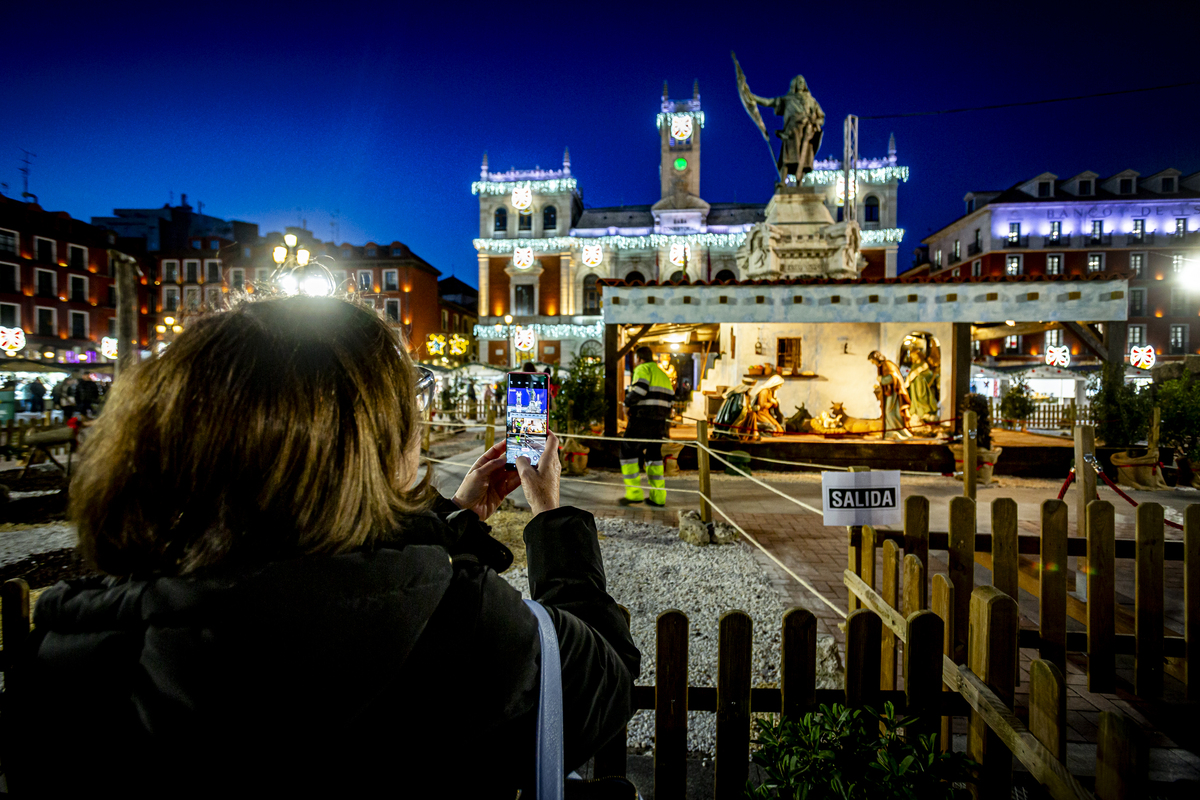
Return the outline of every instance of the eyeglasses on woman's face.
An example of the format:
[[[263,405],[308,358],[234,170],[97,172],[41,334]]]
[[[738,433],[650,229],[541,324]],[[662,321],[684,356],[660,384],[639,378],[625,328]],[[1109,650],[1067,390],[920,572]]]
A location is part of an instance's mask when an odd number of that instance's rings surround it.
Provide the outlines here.
[[[421,366],[416,366],[417,379],[416,384],[416,406],[418,413],[422,413],[432,405],[436,382],[435,375],[433,371]]]

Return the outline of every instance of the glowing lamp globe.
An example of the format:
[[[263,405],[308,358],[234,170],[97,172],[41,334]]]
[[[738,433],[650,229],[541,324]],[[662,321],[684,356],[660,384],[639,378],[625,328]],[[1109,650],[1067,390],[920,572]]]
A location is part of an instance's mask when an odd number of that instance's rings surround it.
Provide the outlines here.
[[[287,248],[283,246],[277,246],[273,248],[273,260],[278,264],[282,264],[287,258]]]
[[[300,266],[305,266],[309,263],[310,257],[310,251],[306,249],[299,249],[296,254],[297,262]]]
[[[284,241],[287,247],[292,247],[296,246],[298,240],[296,235],[288,233],[284,237]]]

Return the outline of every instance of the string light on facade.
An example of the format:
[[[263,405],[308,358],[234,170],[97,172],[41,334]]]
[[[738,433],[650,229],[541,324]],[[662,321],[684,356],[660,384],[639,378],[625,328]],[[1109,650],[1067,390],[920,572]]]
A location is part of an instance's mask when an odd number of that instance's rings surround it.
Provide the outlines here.
[[[518,247],[513,249],[513,263],[516,268],[521,269],[527,269],[532,267],[534,262],[533,248],[529,247]]]
[[[598,339],[603,337],[603,322],[592,324],[555,323],[551,324],[536,323],[521,326],[521,330],[532,330],[539,336],[546,340],[575,339]],[[509,317],[509,324],[474,325],[474,334],[477,340],[506,340],[515,333]]]
[[[866,184],[885,184],[893,182],[907,182],[909,175],[909,168],[905,166],[889,166],[865,169],[859,168],[856,173],[858,182]],[[844,175],[840,168],[836,170],[815,169],[804,176],[803,185],[814,186],[835,184],[844,180]]]
[[[430,356],[440,356],[444,355],[447,343],[445,335],[434,333],[427,335],[426,350]]]
[[[656,115],[656,128],[660,129],[669,121],[672,127],[674,127],[678,118],[683,117],[687,117],[699,124],[700,128],[705,128],[705,116],[703,111],[685,111],[681,112],[661,112]],[[680,139],[677,135],[675,138]]]
[[[603,260],[603,247],[600,245],[585,245],[582,249],[582,263],[589,267],[595,267],[600,265]]]
[[[532,206],[532,188],[528,185],[519,185],[512,188],[511,199],[512,206],[519,211],[526,211]]]
[[[0,327],[0,348],[10,354],[14,354],[24,348],[26,344],[26,338],[23,329],[16,327]]]
[[[1129,356],[1130,364],[1136,368],[1147,370],[1151,369],[1156,363],[1156,355],[1152,346],[1147,345],[1145,346],[1135,346],[1131,348]]]
[[[671,116],[671,136],[678,141],[685,141],[691,138],[693,131],[693,119],[691,115],[686,113],[678,113]]]
[[[620,250],[652,250],[669,247],[674,242],[681,241],[695,248],[737,249],[747,238],[747,232],[731,233],[704,233],[680,235],[650,234],[638,236],[609,235],[593,237],[553,237],[515,240],[478,238],[473,240],[473,245],[478,252],[493,254],[511,254],[518,246],[540,252],[558,253],[571,251],[589,244]],[[862,247],[868,247],[901,243],[905,234],[905,229],[901,228],[862,229]]]
[[[517,187],[528,188],[532,194],[544,195],[575,192],[577,188],[577,181],[573,178],[553,178],[555,179],[522,181],[477,181],[472,183],[471,190],[473,195],[498,196],[509,194]]]
[[[118,340],[113,337],[103,337],[101,340],[101,353],[105,358],[114,359],[118,358]]]
[[[670,262],[675,266],[681,268],[686,267],[690,259],[690,246],[686,243],[673,243],[670,248],[669,257]]]
[[[1045,357],[1045,361],[1048,366],[1065,368],[1069,367],[1071,360],[1069,347],[1065,345],[1056,346],[1052,345],[1047,348]]]

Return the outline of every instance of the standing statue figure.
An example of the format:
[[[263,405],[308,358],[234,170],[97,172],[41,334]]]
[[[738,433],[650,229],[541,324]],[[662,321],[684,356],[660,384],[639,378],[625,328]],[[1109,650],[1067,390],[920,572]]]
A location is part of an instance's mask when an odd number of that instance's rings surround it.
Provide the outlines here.
[[[902,377],[897,366],[879,351],[873,351],[868,355],[868,359],[876,366],[879,380],[876,390],[882,406],[884,435],[884,439],[907,439],[913,436],[907,429],[910,398]]]
[[[938,422],[938,375],[931,367],[923,350],[913,348],[909,355],[910,371],[904,381],[904,387],[908,394],[911,402],[909,415],[914,424],[930,424]]]
[[[755,95],[749,89],[743,73],[734,55],[734,62],[737,69],[739,94],[747,111],[766,138],[765,127],[755,105],[767,106],[784,119],[784,127],[775,133],[782,141],[782,148],[777,160],[777,168],[782,182],[792,175],[797,182],[813,169],[813,163],[821,143],[825,115],[819,104],[809,91],[804,76],[798,75],[792,80],[787,94],[779,97],[766,98]]]

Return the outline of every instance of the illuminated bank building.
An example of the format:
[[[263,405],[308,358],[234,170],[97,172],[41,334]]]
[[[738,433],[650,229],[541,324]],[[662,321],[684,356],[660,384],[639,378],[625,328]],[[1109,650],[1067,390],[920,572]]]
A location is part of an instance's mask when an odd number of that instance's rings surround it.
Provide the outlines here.
[[[1000,191],[967,193],[962,217],[923,240],[918,267],[936,278],[982,282],[1128,276],[1126,361],[1131,368],[1200,352],[1200,173],[1184,176],[1174,168],[1145,177],[1130,169],[1105,178],[1090,170],[1065,180],[1047,172]],[[1066,348],[1076,366],[1103,357],[1096,347],[1103,327],[1084,323],[1027,322],[1012,326],[998,319],[975,327],[976,362],[1013,365],[1041,363],[1051,356],[1051,348]]]
[[[701,148],[706,121],[697,84],[685,100],[670,99],[665,85],[655,122],[660,153],[660,197],[654,204],[587,208],[567,150],[560,169],[490,171],[485,153],[480,176],[470,189],[479,198],[480,228],[474,243],[478,261],[479,323],[476,327],[481,360],[501,366],[528,361],[569,364],[577,354],[600,357],[603,353],[599,279],[612,278],[632,282],[715,283],[741,280],[736,254],[754,225],[765,220],[765,204],[709,203],[701,196]],[[863,277],[894,277],[903,229],[896,227],[898,185],[908,179],[908,168],[898,164],[893,139],[884,158],[859,159],[856,189],[850,193],[862,230]],[[836,159],[819,160],[804,182],[821,189],[834,220],[842,220],[846,194],[841,162]]]

